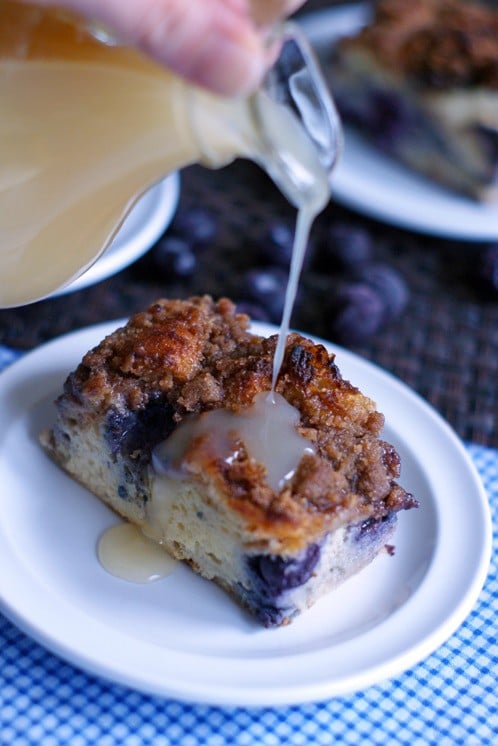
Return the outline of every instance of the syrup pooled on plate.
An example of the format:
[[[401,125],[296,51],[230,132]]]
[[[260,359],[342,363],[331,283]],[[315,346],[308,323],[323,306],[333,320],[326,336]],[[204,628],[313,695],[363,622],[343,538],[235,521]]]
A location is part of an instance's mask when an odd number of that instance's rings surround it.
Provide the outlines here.
[[[97,550],[99,560],[104,569],[116,577],[135,583],[150,583],[172,574],[177,566],[178,562],[164,551],[160,545],[148,538],[144,534],[136,525],[129,523],[120,523],[106,530],[99,539]]]

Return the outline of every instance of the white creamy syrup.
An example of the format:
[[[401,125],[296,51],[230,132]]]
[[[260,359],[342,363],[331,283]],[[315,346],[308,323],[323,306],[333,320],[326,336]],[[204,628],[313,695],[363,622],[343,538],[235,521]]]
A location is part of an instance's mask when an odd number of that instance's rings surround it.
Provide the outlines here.
[[[176,560],[166,553],[159,544],[146,537],[138,527],[129,523],[120,523],[106,530],[99,539],[97,550],[99,560],[104,569],[111,574],[122,579],[136,583],[149,583],[170,575],[178,564]]]
[[[284,308],[280,325],[277,346],[275,351],[273,365],[272,388],[269,398],[274,398],[274,392],[284,357],[286,342],[289,331],[290,321],[297,293],[299,280],[308,242],[310,230],[317,213],[309,208],[301,208],[298,212],[296,224],[296,228],[289,276],[285,298]]]
[[[293,474],[297,464],[305,453],[313,453],[312,444],[297,432],[296,427],[299,423],[299,412],[278,393],[274,393],[272,398],[265,392],[256,396],[253,405],[249,408],[237,414],[223,409],[216,409],[186,421],[176,429],[172,435],[157,448],[154,454],[154,465],[159,474],[164,473],[171,477],[182,478],[181,464],[185,453],[193,439],[205,437],[210,439],[215,453],[229,464],[239,455],[240,441],[244,444],[247,453],[259,463],[265,464],[267,471],[267,480],[271,488],[278,491]]]

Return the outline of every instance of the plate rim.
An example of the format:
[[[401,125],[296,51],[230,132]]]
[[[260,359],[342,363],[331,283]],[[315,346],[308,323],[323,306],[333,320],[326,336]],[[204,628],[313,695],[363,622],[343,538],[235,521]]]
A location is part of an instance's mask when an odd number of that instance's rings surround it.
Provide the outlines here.
[[[450,239],[468,243],[490,242],[498,239],[498,204],[479,203],[446,189],[411,171],[388,156],[381,153],[358,134],[344,125],[345,134],[344,152],[331,178],[331,194],[334,199],[357,212],[378,221],[420,234],[442,239]],[[326,38],[330,40],[361,27],[367,21],[372,7],[364,0],[350,4],[320,9],[301,14],[299,24],[312,45],[318,49]],[[425,203],[436,200],[438,209],[431,210],[431,219],[424,218],[425,213],[418,214],[417,209],[397,213],[393,208],[397,202],[389,199],[398,194],[398,190],[383,189],[379,194],[378,184],[365,178],[364,171],[360,181],[354,178],[357,168],[348,167],[347,145],[348,139],[354,149],[360,156],[373,158],[375,163],[383,169],[387,169],[386,176],[401,176],[402,180],[415,188],[417,201],[423,194]],[[326,32],[334,24],[340,29],[340,33]],[[445,218],[450,208],[451,219]],[[458,218],[459,212],[465,216]]]
[[[0,610],[23,631],[52,652],[89,673],[146,693],[218,706],[285,706],[323,700],[357,691],[399,674],[425,658],[447,640],[466,618],[476,602],[487,575],[491,558],[492,532],[490,509],[482,482],[475,466],[459,438],[433,407],[402,382],[384,369],[346,349],[311,335],[305,335],[324,345],[348,364],[358,365],[408,398],[444,434],[453,454],[459,454],[460,463],[477,492],[477,505],[481,513],[483,538],[480,556],[475,559],[471,582],[450,615],[440,621],[438,626],[409,649],[392,656],[389,660],[338,681],[290,682],[276,691],[272,685],[266,687],[217,682],[165,681],[157,671],[144,673],[136,670],[130,672],[127,667],[116,669],[115,662],[96,660],[91,651],[84,651],[54,637],[46,627],[45,617],[34,620],[26,611],[25,602],[15,596],[7,600],[1,587]],[[53,368],[57,346],[71,343],[85,351],[88,339],[94,339],[88,346],[95,344],[105,335],[127,321],[121,319],[89,326],[54,339],[40,346],[10,366],[0,374],[0,402],[10,381],[17,379],[41,362]],[[182,652],[178,655],[173,652],[170,663],[180,666],[187,661],[194,664],[200,658],[195,654]],[[109,627],[100,620],[87,617],[85,621],[92,633],[97,635]],[[250,679],[258,674],[259,661],[247,659],[237,661],[243,664]],[[271,325],[255,322],[252,327],[257,334],[277,333],[277,328]],[[135,645],[134,664],[140,659],[139,653],[150,649],[133,639]],[[115,644],[125,644],[130,637],[119,629],[115,635]],[[392,628],[399,608],[390,619]],[[2,536],[2,528],[0,524],[0,541]],[[0,455],[3,447],[0,441]],[[286,656],[288,662],[293,656]]]
[[[49,296],[53,298],[76,292],[91,286],[111,277],[127,267],[138,259],[149,250],[171,223],[177,208],[180,196],[180,176],[178,172],[173,172],[166,177],[149,188],[139,199],[130,212],[110,245],[96,261],[78,277]],[[133,220],[135,211],[142,210],[146,205],[148,213],[145,221],[134,228],[129,236],[127,228],[127,220]]]

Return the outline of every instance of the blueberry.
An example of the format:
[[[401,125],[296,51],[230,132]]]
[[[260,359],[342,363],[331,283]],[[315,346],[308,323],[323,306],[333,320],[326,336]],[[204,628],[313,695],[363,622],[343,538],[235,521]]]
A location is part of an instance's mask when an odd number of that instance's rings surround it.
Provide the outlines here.
[[[143,409],[122,413],[116,410],[110,410],[106,417],[105,432],[105,438],[110,451],[113,456],[120,455],[125,458],[131,458],[136,462],[148,463],[152,449],[169,435],[175,427],[172,407],[159,397],[150,401]]]
[[[271,320],[269,315],[263,307],[257,304],[249,302],[244,301],[236,302],[236,307],[237,313],[245,314],[249,316],[252,320],[259,321],[267,322]]]
[[[155,247],[153,253],[153,259],[155,267],[163,273],[172,278],[187,278],[193,275],[197,267],[197,260],[188,241],[173,234],[165,236]]]
[[[217,222],[214,213],[205,207],[193,207],[180,210],[175,217],[172,226],[172,231],[179,237],[184,239],[193,247],[200,247],[210,243],[215,239],[217,231]]]
[[[288,356],[288,364],[289,368],[296,376],[299,380],[307,383],[310,381],[314,371],[312,361],[312,353],[301,345],[296,344],[292,348]]]
[[[371,237],[365,229],[342,222],[331,226],[325,241],[321,244],[317,253],[317,264],[325,270],[348,270],[359,266],[369,261],[373,250]]]
[[[270,601],[266,601],[262,598],[260,593],[241,584],[238,584],[237,589],[238,594],[244,604],[250,609],[252,613],[259,621],[262,625],[268,628],[280,625],[284,619],[288,619],[295,615],[295,609],[289,609],[275,605]]]
[[[294,244],[295,230],[295,226],[280,222],[276,222],[269,228],[266,246],[270,261],[274,264],[285,267],[289,266],[291,261]]]
[[[351,527],[349,531],[353,537],[355,541],[359,542],[372,543],[376,541],[379,536],[389,531],[396,519],[396,514],[392,511],[383,517],[378,519],[374,518],[370,518],[355,526]]]
[[[494,126],[479,125],[476,129],[485,153],[487,157],[495,166],[498,165],[498,132]]]
[[[285,591],[304,584],[311,576],[317,564],[320,554],[320,547],[316,544],[312,544],[304,551],[299,558],[291,559],[276,555],[255,555],[247,558],[248,566],[257,587],[264,598],[275,599]]]
[[[275,220],[257,241],[253,249],[257,259],[262,265],[289,269],[293,252],[296,226],[295,222],[289,222],[282,220]],[[303,266],[307,266],[313,253],[313,243],[309,238],[303,262]]]
[[[409,296],[409,291],[406,282],[400,273],[394,268],[382,263],[372,263],[359,268],[355,273],[355,279],[368,285],[378,292],[384,303],[385,309],[384,321],[398,317],[404,310],[408,302]]]
[[[384,144],[387,148],[391,147],[392,143],[406,137],[406,133],[411,131],[416,123],[415,114],[412,110],[398,94],[379,89],[371,94],[370,120],[369,125],[378,142]]]
[[[330,333],[334,341],[347,345],[363,343],[380,329],[385,316],[385,305],[382,299],[374,288],[364,283],[357,282],[343,285],[337,292],[330,307],[331,318],[330,327]]]
[[[249,300],[261,306],[267,313],[272,321],[279,321],[283,312],[288,275],[284,270],[277,268],[269,268],[265,269],[256,269],[250,270],[244,275],[245,293]]]
[[[257,606],[253,611],[259,621],[264,627],[269,628],[282,624],[283,619],[289,618],[290,614],[284,609],[269,605]]]
[[[498,293],[498,244],[490,244],[480,251],[477,257],[477,264],[476,268],[478,281],[482,284],[484,289],[493,293]]]
[[[268,264],[287,268],[289,267],[292,255],[295,231],[295,226],[282,221],[275,221],[263,235],[259,242],[260,258]]]

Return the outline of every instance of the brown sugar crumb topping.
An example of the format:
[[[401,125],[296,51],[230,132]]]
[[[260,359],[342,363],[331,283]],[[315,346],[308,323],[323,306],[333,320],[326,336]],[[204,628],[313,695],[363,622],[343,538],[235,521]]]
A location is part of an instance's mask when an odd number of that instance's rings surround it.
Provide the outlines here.
[[[228,465],[215,465],[202,440],[193,442],[198,452],[192,462],[194,470],[200,464],[235,510],[255,522],[261,534],[268,528],[299,541],[314,525],[317,531],[347,520],[377,517],[413,506],[413,498],[395,483],[399,473],[399,460],[394,448],[380,438],[384,420],[372,401],[342,377],[334,361],[325,348],[297,334],[290,334],[287,339],[286,352],[276,390],[300,412],[300,433],[314,443],[317,453],[303,458],[291,482],[279,494],[270,489],[266,481],[265,470],[241,449],[239,457]],[[216,302],[208,296],[181,301],[160,300],[143,313],[135,315],[126,326],[113,333],[85,355],[80,365],[68,378],[63,399],[77,405],[79,418],[94,418],[103,406],[127,412],[144,408],[159,395],[179,423],[186,415],[221,407],[235,411],[251,406],[256,395],[270,389],[276,336],[265,338],[248,333],[249,320],[226,298]]]
[[[484,86],[498,90],[498,9],[459,0],[419,0],[415,3],[404,0],[379,0],[373,21],[354,38],[342,41],[347,48],[368,47],[382,63],[407,75],[414,83],[436,88]]]

